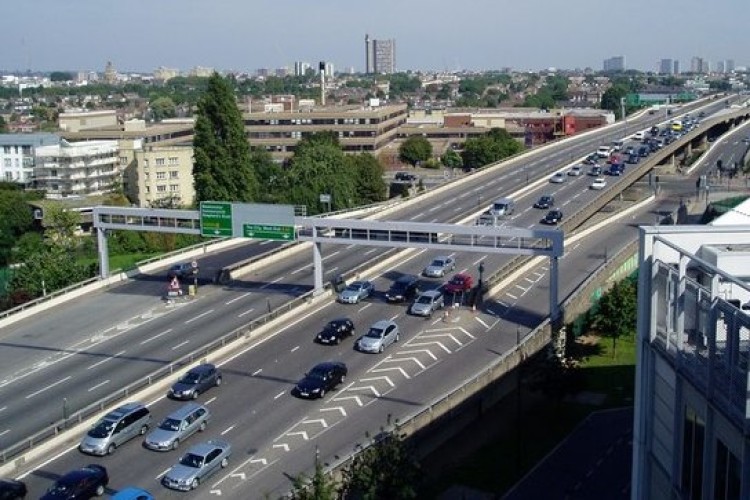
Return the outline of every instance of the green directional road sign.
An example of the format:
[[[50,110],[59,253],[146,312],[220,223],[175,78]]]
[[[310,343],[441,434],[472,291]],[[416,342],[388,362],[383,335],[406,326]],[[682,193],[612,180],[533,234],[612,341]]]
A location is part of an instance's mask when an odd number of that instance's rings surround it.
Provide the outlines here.
[[[232,203],[228,202],[211,202],[205,201],[200,203],[200,217],[201,235],[205,237],[232,237]]]
[[[249,238],[274,240],[291,241],[295,240],[295,235],[294,226],[267,225],[265,224],[243,224],[243,236]]]

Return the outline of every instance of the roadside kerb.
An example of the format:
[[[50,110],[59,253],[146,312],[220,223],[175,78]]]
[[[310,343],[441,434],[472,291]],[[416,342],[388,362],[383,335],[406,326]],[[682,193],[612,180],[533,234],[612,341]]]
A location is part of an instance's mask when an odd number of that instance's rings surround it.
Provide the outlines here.
[[[234,353],[242,344],[254,340],[293,318],[300,317],[300,307],[314,309],[331,296],[330,289],[315,297],[310,292],[281,305],[271,312],[244,325],[201,347],[119,390],[113,394],[73,413],[66,419],[60,419],[41,431],[1,451],[0,460],[0,476],[11,476],[49,456],[50,451],[75,443],[82,435],[104,412],[117,406],[126,400],[138,399],[147,400],[165,392],[166,388],[174,381],[170,377],[178,370],[182,370],[196,362],[205,362],[211,359],[220,364],[222,358]]]

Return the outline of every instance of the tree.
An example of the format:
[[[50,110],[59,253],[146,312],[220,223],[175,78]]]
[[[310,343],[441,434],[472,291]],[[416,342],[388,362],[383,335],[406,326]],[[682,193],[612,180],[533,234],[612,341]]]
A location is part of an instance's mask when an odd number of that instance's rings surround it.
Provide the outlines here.
[[[0,185],[0,266],[5,266],[10,263],[11,259],[12,251],[20,236],[29,231],[32,227],[33,221],[31,209],[27,202],[28,196],[21,191],[10,185]]]
[[[325,473],[319,460],[316,459],[315,470],[312,478],[308,478],[303,474],[292,478],[293,489],[290,497],[294,500],[335,500],[340,497],[338,494],[339,484]]]
[[[602,335],[612,338],[613,356],[616,356],[616,346],[618,337],[631,335],[635,332],[637,311],[636,288],[632,280],[627,279],[617,283],[605,294],[601,298],[598,304],[598,308],[594,314],[592,326]]]
[[[164,96],[154,98],[150,103],[150,107],[153,119],[155,122],[159,122],[166,118],[172,118],[176,116],[176,106],[174,102],[170,97]]]
[[[465,168],[478,168],[503,159],[519,152],[523,149],[522,145],[503,129],[495,128],[483,136],[467,139],[464,145],[464,149],[461,154]]]
[[[449,148],[442,156],[441,160],[444,165],[449,168],[459,168],[463,165],[463,161],[460,155],[453,149]]]
[[[24,295],[30,297],[37,297],[87,279],[95,274],[96,264],[84,265],[77,262],[75,255],[62,247],[48,246],[44,251],[29,256],[14,274],[10,284],[11,292],[15,295]]]
[[[227,80],[215,72],[209,79],[207,89],[199,101],[194,136],[194,164],[193,169],[196,197],[196,202],[211,200],[249,202],[257,199],[258,185],[250,159],[250,150],[245,134],[243,120],[236,103],[233,91]]]
[[[621,118],[621,99],[627,95],[628,89],[623,85],[613,85],[605,91],[602,97],[600,107],[614,112],[614,113],[617,118]]]
[[[432,146],[426,138],[422,136],[411,136],[403,142],[399,148],[399,158],[400,160],[413,166],[422,161],[425,161],[432,156]]]
[[[72,210],[67,210],[61,205],[54,204],[46,207],[44,211],[44,227],[45,225],[44,237],[45,243],[49,246],[53,246],[61,248],[67,251],[73,251],[77,244],[76,237],[76,233],[80,227],[81,219],[80,213]]]
[[[71,81],[74,79],[73,74],[69,72],[57,71],[53,71],[50,75],[50,80],[53,82],[58,82]]]
[[[357,204],[364,205],[384,201],[387,196],[387,186],[383,178],[384,170],[378,159],[369,153],[364,153],[348,157],[351,164],[350,169],[354,171],[355,187],[357,195]]]

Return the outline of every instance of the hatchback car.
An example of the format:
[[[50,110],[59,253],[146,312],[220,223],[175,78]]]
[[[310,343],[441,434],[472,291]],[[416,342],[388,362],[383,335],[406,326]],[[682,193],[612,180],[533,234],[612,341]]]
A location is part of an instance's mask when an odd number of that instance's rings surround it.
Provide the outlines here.
[[[372,325],[366,334],[360,337],[354,346],[360,351],[370,353],[382,353],[386,347],[399,340],[400,336],[399,328],[396,323],[390,320],[381,320]]]
[[[450,281],[444,285],[444,289],[446,293],[454,293],[468,292],[473,286],[473,279],[471,275],[464,273],[459,273],[454,275]]]
[[[595,176],[593,177],[600,176],[602,173],[602,169],[599,165],[593,165],[588,173],[589,176]]]
[[[341,362],[324,362],[316,365],[297,383],[293,391],[293,395],[303,398],[321,398],[325,396],[326,392],[333,390],[337,386],[345,381],[348,370],[345,364]]]
[[[394,177],[396,181],[398,181],[413,182],[418,180],[418,176],[412,173],[406,172],[397,172]]]
[[[541,219],[541,223],[551,225],[555,225],[561,222],[563,218],[563,214],[561,210],[557,209],[553,209],[548,212],[545,217]]]
[[[554,205],[554,197],[551,195],[542,195],[537,202],[534,203],[534,208],[544,209],[548,209]]]
[[[143,404],[136,402],[129,402],[108,413],[103,417],[88,431],[79,444],[79,450],[84,453],[101,456],[114,453],[117,448],[138,435],[145,435],[148,430],[152,417],[150,411]]]
[[[565,182],[566,176],[563,172],[557,172],[548,180],[552,183],[561,183]]]
[[[0,500],[21,500],[27,495],[27,489],[25,483],[15,480],[0,480]]]
[[[106,468],[97,464],[91,464],[79,469],[69,472],[58,479],[41,498],[41,500],[52,500],[63,499],[67,500],[92,498],[94,496],[102,496],[104,493],[109,480],[108,474]]]
[[[173,412],[162,421],[157,428],[147,435],[144,441],[144,446],[149,449],[157,451],[165,451],[177,449],[180,443],[195,433],[200,431],[204,431],[212,415],[206,406],[191,402],[186,404]]]
[[[209,440],[209,441],[195,445],[189,449],[187,453],[183,455],[179,462],[169,469],[162,479],[162,484],[169,488],[183,491],[187,491],[197,488],[201,482],[219,470],[227,466],[231,455],[231,446],[228,442],[221,440]]]
[[[354,281],[347,286],[344,290],[339,293],[338,297],[338,301],[342,303],[355,304],[371,295],[374,290],[374,286],[372,282],[368,281]]]
[[[176,264],[170,267],[168,271],[168,277],[171,278],[177,277],[176,278],[182,279],[195,276],[197,273],[197,267],[193,267],[192,263],[185,262]]]
[[[590,186],[590,189],[595,190],[601,190],[605,188],[606,186],[606,179],[603,177],[597,177],[592,183]]]
[[[316,336],[316,341],[323,344],[337,344],[346,337],[353,335],[355,328],[353,321],[348,318],[339,318],[328,322],[320,332]]]
[[[171,388],[169,392],[169,396],[174,399],[184,400],[187,399],[195,399],[202,393],[213,387],[221,385],[222,381],[222,376],[220,371],[212,364],[201,364],[191,369],[180,378]]]
[[[127,487],[118,491],[115,495],[111,497],[111,500],[155,500],[155,496],[147,491],[140,488],[134,487]]]
[[[574,165],[569,171],[568,169],[567,175],[576,177],[582,175],[582,170],[581,166],[577,165]]]
[[[444,307],[444,295],[438,290],[427,290],[419,294],[411,306],[409,312],[414,315],[430,317],[435,311]]]
[[[402,302],[410,300],[419,292],[419,281],[417,277],[413,275],[403,275],[394,282],[386,293],[386,300],[390,302]]]
[[[453,257],[449,256],[438,256],[427,266],[423,269],[423,275],[427,277],[443,277],[446,273],[455,270],[455,261]]]

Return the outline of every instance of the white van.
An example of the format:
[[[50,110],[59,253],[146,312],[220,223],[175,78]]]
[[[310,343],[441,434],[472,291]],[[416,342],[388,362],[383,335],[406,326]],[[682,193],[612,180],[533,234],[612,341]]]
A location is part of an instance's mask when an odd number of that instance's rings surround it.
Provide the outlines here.
[[[646,132],[644,131],[639,131],[634,134],[633,139],[638,141],[642,141],[644,140],[646,136]]]
[[[598,147],[596,154],[601,158],[607,158],[611,155],[612,151],[612,150],[609,146],[605,145]]]
[[[624,145],[625,141],[621,139],[622,140],[616,140],[612,142],[612,149],[615,151],[621,151]]]
[[[501,217],[510,215],[514,212],[515,206],[514,201],[510,198],[501,198],[494,201],[489,210],[489,214]]]

